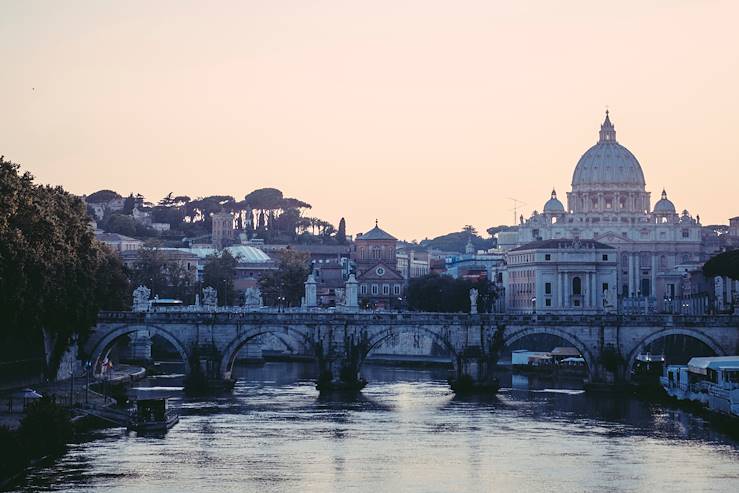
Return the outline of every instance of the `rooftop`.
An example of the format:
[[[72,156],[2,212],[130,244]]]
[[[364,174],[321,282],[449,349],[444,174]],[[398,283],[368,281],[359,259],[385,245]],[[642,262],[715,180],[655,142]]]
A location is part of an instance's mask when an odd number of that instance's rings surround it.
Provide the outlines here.
[[[362,240],[398,240],[394,237],[380,228],[379,227],[377,221],[375,227],[366,233],[356,238]]]
[[[510,251],[520,251],[540,249],[562,249],[566,248],[571,249],[606,249],[611,250],[615,248],[603,243],[593,240],[559,239],[551,239],[547,240],[540,240],[531,242],[513,249]]]

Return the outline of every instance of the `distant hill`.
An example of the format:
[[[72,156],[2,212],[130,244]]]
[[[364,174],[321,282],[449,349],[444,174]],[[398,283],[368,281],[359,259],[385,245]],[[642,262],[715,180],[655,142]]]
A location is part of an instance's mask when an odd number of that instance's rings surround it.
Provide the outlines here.
[[[485,250],[496,247],[497,243],[494,238],[483,238],[475,234],[470,235],[469,231],[459,231],[436,237],[432,239],[424,239],[418,244],[424,248],[431,248],[446,251],[464,253],[467,243],[470,238],[476,250]]]

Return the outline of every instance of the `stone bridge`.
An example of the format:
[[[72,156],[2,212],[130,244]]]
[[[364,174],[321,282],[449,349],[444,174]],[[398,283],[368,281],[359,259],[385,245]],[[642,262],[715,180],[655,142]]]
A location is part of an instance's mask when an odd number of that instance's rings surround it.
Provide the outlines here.
[[[211,378],[230,379],[233,365],[240,350],[248,343],[265,334],[273,335],[297,353],[315,356],[319,366],[319,380],[339,385],[358,380],[360,367],[369,353],[389,338],[408,333],[427,336],[449,352],[457,377],[481,382],[490,377],[488,369],[495,365],[500,349],[526,337],[541,334],[557,336],[578,350],[586,361],[589,381],[610,381],[628,379],[636,357],[652,343],[667,336],[684,335],[702,342],[717,355],[739,354],[739,316],[621,315],[568,315],[452,314],[408,312],[356,312],[350,313],[306,310],[287,312],[191,312],[100,312],[96,327],[85,344],[84,352],[97,369],[118,340],[133,333],[165,338],[181,355],[189,374],[197,363]],[[607,352],[620,356],[618,368],[605,369],[602,356]]]

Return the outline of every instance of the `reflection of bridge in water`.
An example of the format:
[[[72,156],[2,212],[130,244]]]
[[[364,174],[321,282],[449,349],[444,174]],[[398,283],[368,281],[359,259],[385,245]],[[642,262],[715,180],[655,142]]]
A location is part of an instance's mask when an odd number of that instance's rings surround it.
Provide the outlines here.
[[[700,342],[718,356],[739,353],[739,316],[621,315],[559,315],[447,314],[408,312],[340,312],[318,311],[264,312],[215,312],[173,311],[169,312],[101,312],[95,328],[85,346],[85,353],[97,368],[120,338],[134,334],[138,337],[161,337],[169,342],[181,356],[189,373],[196,358],[211,378],[230,379],[234,362],[244,346],[266,335],[276,336],[294,354],[316,357],[322,377],[338,383],[358,378],[359,370],[369,353],[389,340],[408,334],[429,338],[447,353],[458,377],[464,376],[476,382],[487,379],[501,349],[533,336],[544,334],[557,337],[578,350],[586,362],[590,381],[606,381],[628,379],[637,356],[653,344],[672,336],[683,336]],[[616,370],[607,360],[620,362]]]

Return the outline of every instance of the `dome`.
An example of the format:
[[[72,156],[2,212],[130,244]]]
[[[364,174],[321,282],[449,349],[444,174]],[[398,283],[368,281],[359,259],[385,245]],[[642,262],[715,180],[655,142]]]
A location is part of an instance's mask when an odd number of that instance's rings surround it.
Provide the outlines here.
[[[564,205],[557,198],[556,190],[552,190],[551,198],[545,203],[543,210],[544,213],[564,213],[565,211]]]
[[[654,213],[663,214],[675,214],[676,210],[674,205],[667,197],[666,191],[664,189],[662,192],[661,199],[655,203],[653,210]]]
[[[604,123],[601,126],[599,142],[585,152],[578,162],[573,175],[572,186],[574,191],[594,191],[605,190],[636,191],[643,192],[645,188],[645,181],[643,172],[640,164],[634,155],[626,148],[617,142],[615,128],[611,122],[607,111]]]
[[[262,250],[251,246],[243,245],[234,245],[224,248],[235,258],[241,263],[267,263],[273,260]]]

